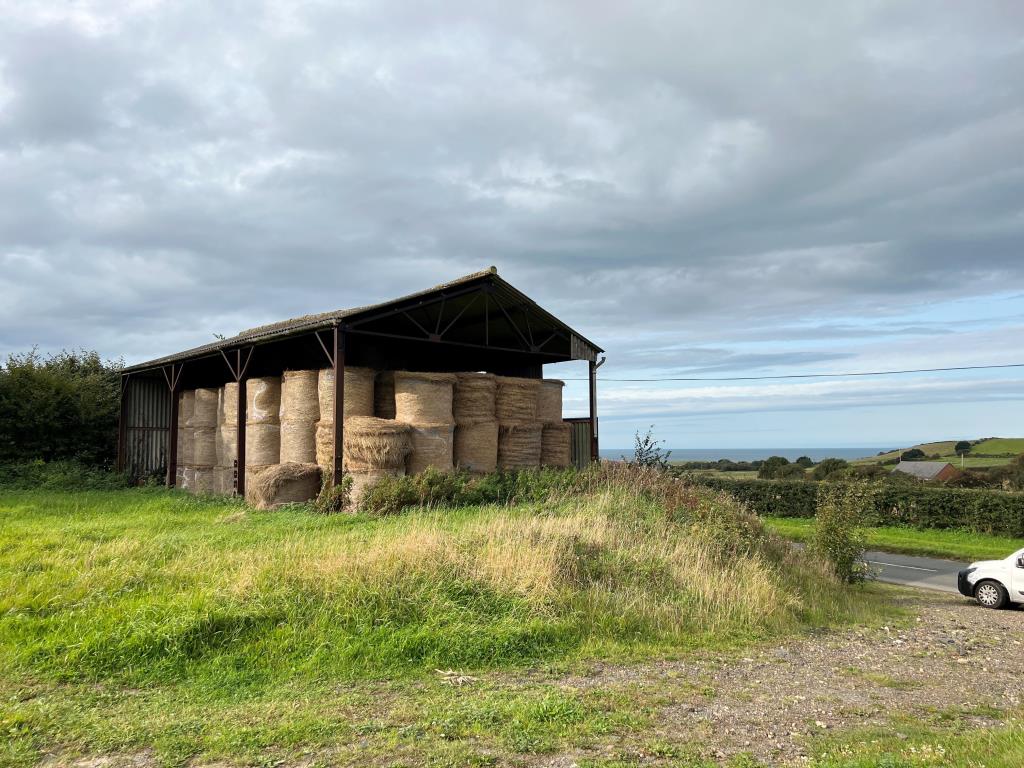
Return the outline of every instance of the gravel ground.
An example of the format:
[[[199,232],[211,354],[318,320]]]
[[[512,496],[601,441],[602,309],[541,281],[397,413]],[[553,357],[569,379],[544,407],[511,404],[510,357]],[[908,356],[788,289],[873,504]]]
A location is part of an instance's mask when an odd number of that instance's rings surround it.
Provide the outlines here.
[[[653,741],[684,747],[698,740],[709,757],[725,758],[748,752],[770,766],[798,765],[806,761],[807,738],[827,731],[885,723],[898,714],[923,714],[945,709],[976,711],[1018,709],[1024,701],[1024,610],[990,611],[960,597],[936,593],[914,593],[896,597],[896,602],[918,614],[910,626],[867,630],[861,629],[824,633],[781,646],[764,648],[745,657],[627,667],[596,667],[592,676],[563,681],[566,686],[583,688],[634,683],[644,688],[652,680],[659,681],[656,691],[671,701],[659,714],[655,729],[634,745],[620,745],[615,753],[656,760],[643,749]],[[583,755],[564,756],[538,764],[570,766]],[[998,714],[968,718],[979,726],[999,724]]]

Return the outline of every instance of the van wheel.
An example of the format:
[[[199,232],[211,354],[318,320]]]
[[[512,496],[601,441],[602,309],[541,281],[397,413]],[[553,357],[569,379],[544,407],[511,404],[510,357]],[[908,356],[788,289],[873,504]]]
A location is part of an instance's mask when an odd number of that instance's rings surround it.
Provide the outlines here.
[[[982,581],[975,587],[975,597],[978,603],[985,608],[996,609],[1002,609],[1008,602],[1008,593],[1002,585],[994,581]]]

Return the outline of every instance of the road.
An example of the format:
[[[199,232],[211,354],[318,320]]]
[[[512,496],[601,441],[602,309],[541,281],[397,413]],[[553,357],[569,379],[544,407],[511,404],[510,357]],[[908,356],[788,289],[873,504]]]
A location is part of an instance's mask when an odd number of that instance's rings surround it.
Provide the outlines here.
[[[957,589],[957,572],[968,564],[955,561],[904,555],[877,551],[867,551],[865,555],[866,560],[877,573],[879,581],[956,593]]]

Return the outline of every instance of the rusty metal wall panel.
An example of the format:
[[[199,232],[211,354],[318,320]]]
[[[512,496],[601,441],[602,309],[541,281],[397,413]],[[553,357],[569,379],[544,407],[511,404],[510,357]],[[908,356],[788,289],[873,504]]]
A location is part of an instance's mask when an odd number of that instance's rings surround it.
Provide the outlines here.
[[[592,462],[590,424],[589,419],[565,419],[564,421],[572,427],[570,442],[570,452],[572,464],[578,469],[584,469]]]
[[[128,382],[125,394],[127,400],[125,432],[125,470],[131,477],[136,479],[165,471],[167,463],[167,444],[169,429],[170,402],[166,383],[161,380],[131,377]]]

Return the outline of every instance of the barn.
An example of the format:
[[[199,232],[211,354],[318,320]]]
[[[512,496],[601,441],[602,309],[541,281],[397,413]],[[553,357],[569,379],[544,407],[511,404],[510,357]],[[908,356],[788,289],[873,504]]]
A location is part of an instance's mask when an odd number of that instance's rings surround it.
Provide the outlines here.
[[[407,469],[425,466],[484,468],[540,465],[536,446],[551,439],[553,463],[582,466],[598,457],[596,374],[602,349],[506,282],[493,267],[429,289],[379,304],[304,316],[243,331],[235,336],[128,367],[122,373],[118,467],[136,477],[161,475],[169,487],[245,495],[248,477],[275,465],[318,465],[325,479],[336,483],[342,474],[385,469],[365,464],[366,456],[389,456],[387,467],[402,470],[395,457],[404,452]],[[543,379],[545,364],[586,360],[589,373],[589,417],[568,420],[561,417],[561,382]],[[497,440],[499,453],[489,462],[488,449]]]

